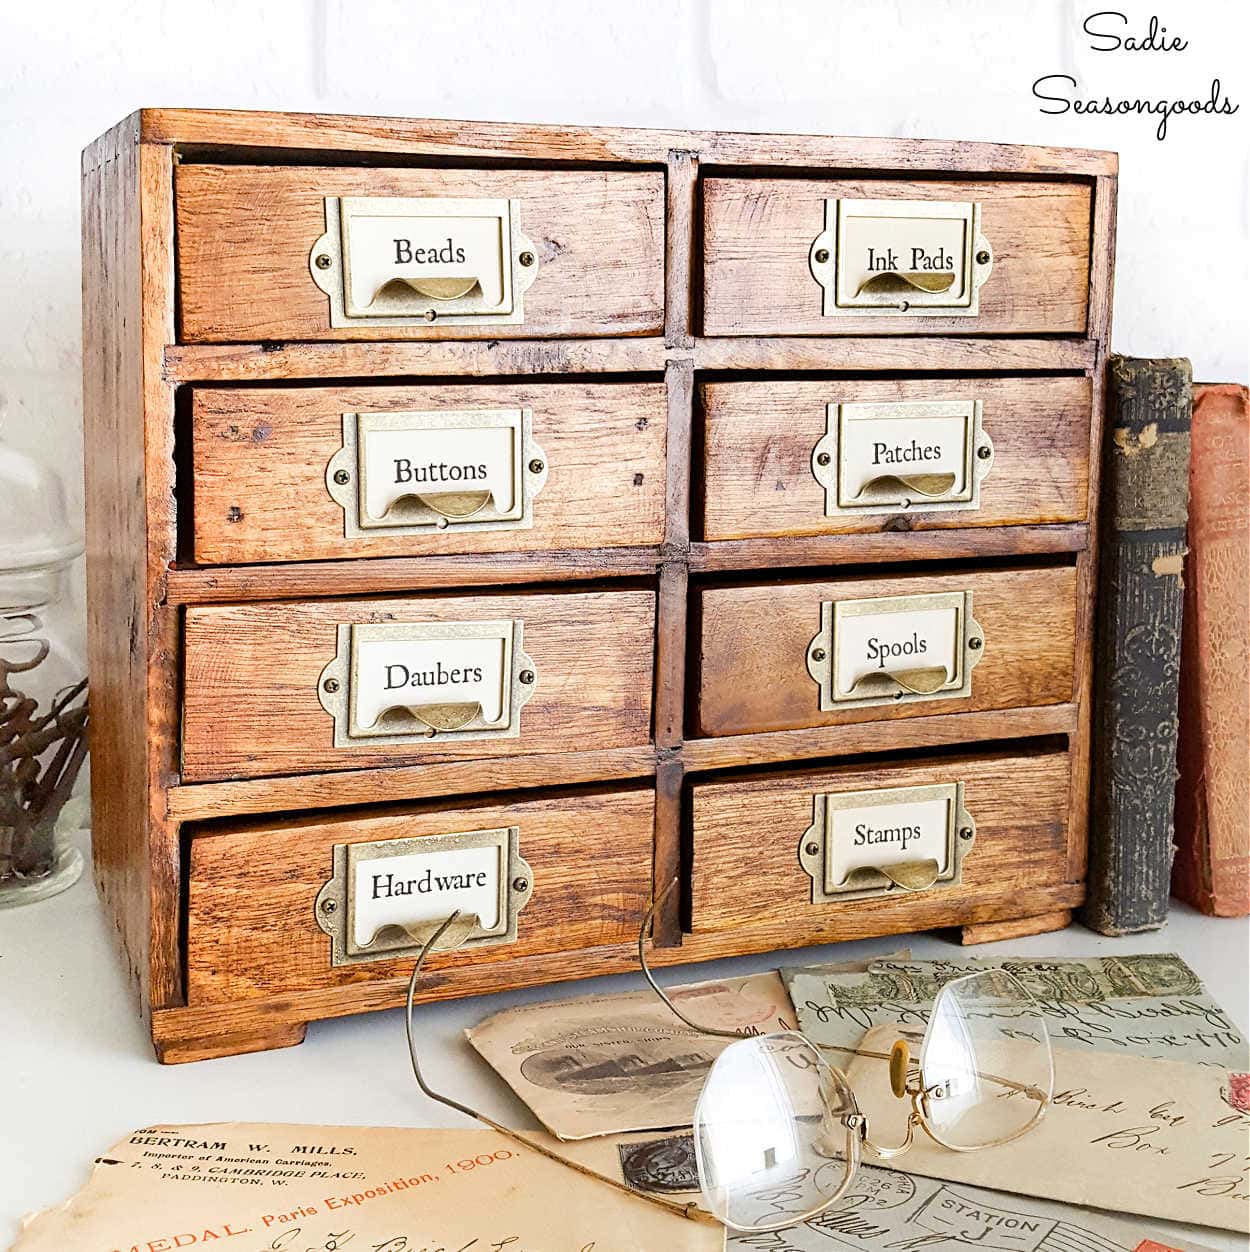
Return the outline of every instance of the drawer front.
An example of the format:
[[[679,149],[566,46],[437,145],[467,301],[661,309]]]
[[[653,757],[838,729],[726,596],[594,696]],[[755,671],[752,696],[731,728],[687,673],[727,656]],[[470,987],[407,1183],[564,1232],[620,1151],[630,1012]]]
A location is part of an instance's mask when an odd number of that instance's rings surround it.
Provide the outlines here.
[[[893,529],[901,515],[912,529],[1080,522],[1086,519],[1092,387],[1088,378],[1046,378],[735,382],[706,384],[702,390],[704,421],[704,538],[711,540],[872,532]]]
[[[663,315],[664,183],[660,172],[268,168],[239,166],[181,165],[175,177],[181,340],[191,342],[388,338],[528,338],[659,334]]]
[[[1091,192],[1085,185],[1057,182],[921,182],[711,178],[704,182],[704,333],[708,335],[984,334],[988,333],[1083,334],[1086,328],[1089,283]],[[837,221],[839,203],[863,211],[861,234]],[[954,295],[926,289],[949,283]],[[839,270],[838,238],[845,240]]]
[[[197,607],[186,613],[182,777],[188,782],[559,751],[605,749],[647,744],[650,734],[655,597],[649,589],[584,593],[534,593]]]
[[[711,588],[700,591],[700,640],[697,714],[701,733],[711,736],[794,729],[908,717],[1065,703],[1073,699],[1076,580],[1073,568],[1065,567]],[[836,639],[831,639],[830,619],[845,614]],[[948,667],[935,685],[930,679],[934,666]],[[837,677],[830,668],[836,663],[844,667]],[[863,612],[858,625],[847,619]],[[899,673],[901,685],[887,676]]]
[[[1066,753],[934,759],[872,767],[855,766],[745,777],[693,786],[692,931],[697,934],[754,925],[783,924],[793,928],[793,945],[833,940],[856,914],[871,913],[876,933],[959,924],[996,902],[1019,911],[1020,894],[1061,884],[1067,879],[1066,827],[1070,770]],[[839,859],[865,867],[899,858],[898,841],[909,829],[906,810],[890,807],[957,787],[970,824],[955,829],[955,842],[972,830],[961,856],[959,877],[914,892],[884,885],[873,894],[840,901],[835,893],[813,903],[813,880],[799,859],[817,836],[818,805],[839,804],[854,818],[834,828]],[[880,854],[855,841],[870,837],[880,840]]]
[[[192,402],[195,558],[202,563],[247,563],[353,557],[561,550],[660,543],[663,537],[666,400],[663,383],[546,385],[523,383],[496,386],[196,389]]]
[[[456,967],[542,954],[633,942],[650,898],[654,797],[649,789],[487,802],[463,808],[424,806],[378,814],[253,824],[195,836],[190,843],[186,965],[188,1002],[202,1004],[340,987],[362,982],[408,978],[418,942],[378,958],[335,964],[334,942],[317,920],[338,917],[319,908],[317,899],[331,876],[338,848],[365,847],[384,856],[391,841],[408,860],[410,879],[431,884],[420,858],[423,840],[513,828],[517,853],[532,881],[524,882],[526,899],[515,915],[515,937],[429,958],[431,971],[446,967],[453,986]],[[423,920],[441,905],[421,899],[411,905],[392,894],[372,919],[396,923]],[[364,897],[395,890],[399,875],[363,884]],[[454,894],[446,895],[448,909],[464,905]],[[434,861],[434,874],[448,868]]]

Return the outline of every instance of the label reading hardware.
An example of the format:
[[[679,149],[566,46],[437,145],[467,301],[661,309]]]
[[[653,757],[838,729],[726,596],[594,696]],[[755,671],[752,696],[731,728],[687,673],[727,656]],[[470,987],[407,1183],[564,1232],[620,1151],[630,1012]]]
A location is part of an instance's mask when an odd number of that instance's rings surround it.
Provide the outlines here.
[[[819,706],[823,712],[848,705],[870,705],[927,699],[968,697],[971,693],[971,671],[983,655],[984,635],[972,617],[972,592],[962,591],[875,599],[828,601],[821,604],[821,626],[807,650],[807,669],[819,688]]]
[[[532,500],[547,482],[546,457],[532,439],[530,409],[343,414],[343,445],[326,466],[326,483],[330,496],[344,509],[346,538],[359,538],[380,533],[412,535],[438,530],[525,529],[532,525]]]
[[[979,290],[992,271],[993,257],[989,244],[980,234],[980,205],[975,202],[835,199],[826,199],[825,228],[812,243],[809,261],[813,276],[823,289],[823,315],[850,314],[976,316],[979,311]]]
[[[493,829],[335,846],[334,873],[317,896],[316,915],[320,927],[332,937],[332,964],[337,965],[418,951],[453,912],[462,914],[439,947],[510,942],[516,939],[516,918],[532,892],[532,873],[518,851],[518,827]]]
[[[533,691],[537,680],[532,661],[522,651],[523,622],[507,620],[487,622],[392,623],[339,625],[337,655],[319,676],[319,699],[334,719],[336,748],[365,743],[404,743],[420,737],[459,738],[516,737],[520,730],[520,709]]]
[[[822,794],[813,797],[813,823],[804,834],[799,851],[801,865],[812,878],[812,902],[860,898],[955,884],[961,880],[963,858],[975,837],[975,825],[964,807],[962,782]]]
[[[519,201],[504,199],[361,197],[326,197],[325,202],[326,232],[312,247],[309,270],[316,285],[330,297],[331,327],[415,325],[446,320],[454,324],[520,324],[523,320],[522,293],[533,280],[538,268],[535,247],[519,232]]]
[[[981,401],[948,401],[882,403],[862,402],[828,404],[825,433],[812,450],[812,472],[825,491],[825,515],[888,513],[903,511],[947,511],[978,508],[980,486],[993,464],[993,445],[981,429]]]

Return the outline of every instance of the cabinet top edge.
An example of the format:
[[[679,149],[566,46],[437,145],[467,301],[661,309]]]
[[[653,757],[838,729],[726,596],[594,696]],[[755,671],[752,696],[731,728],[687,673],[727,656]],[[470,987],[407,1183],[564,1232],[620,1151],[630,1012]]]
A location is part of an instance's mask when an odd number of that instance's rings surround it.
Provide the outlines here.
[[[133,113],[126,128],[142,143],[223,148],[250,147],[274,151],[414,155],[438,158],[665,163],[673,152],[689,153],[712,165],[866,166],[902,171],[953,171],[1028,175],[1051,174],[1114,176],[1118,170],[1118,153],[1108,151],[944,139],[926,139],[560,125],[445,119],[419,119],[241,110],[145,109]]]

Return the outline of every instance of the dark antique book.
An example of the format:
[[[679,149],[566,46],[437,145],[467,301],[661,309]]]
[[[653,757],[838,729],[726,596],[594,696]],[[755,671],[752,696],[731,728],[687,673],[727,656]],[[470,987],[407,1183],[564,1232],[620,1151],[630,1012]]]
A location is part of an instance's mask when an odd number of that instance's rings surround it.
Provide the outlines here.
[[[1157,928],[1166,920],[1170,889],[1177,741],[1182,612],[1182,574],[1186,537],[1192,369],[1186,359],[1152,360],[1113,356],[1108,364],[1106,433],[1102,462],[1102,512],[1097,629],[1095,647],[1089,887],[1082,920],[1101,934],[1121,934]]]
[[[1173,893],[1207,913],[1222,916],[1250,914],[1250,709],[1247,704],[1250,674],[1250,396],[1245,385],[1194,385],[1188,541],[1184,597],[1178,785],[1176,799],[1176,857],[1172,881]]]

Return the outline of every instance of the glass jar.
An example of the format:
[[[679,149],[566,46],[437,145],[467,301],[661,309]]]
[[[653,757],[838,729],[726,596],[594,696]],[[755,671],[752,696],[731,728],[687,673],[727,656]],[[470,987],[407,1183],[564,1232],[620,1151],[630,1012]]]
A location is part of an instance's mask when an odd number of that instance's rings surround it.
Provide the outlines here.
[[[0,441],[0,908],[25,903],[55,894],[73,884],[82,873],[83,855],[62,839],[61,821],[86,753],[86,686],[82,664],[48,630],[48,616],[64,598],[68,571],[83,550],[82,540],[69,521],[61,476],[28,455]]]

